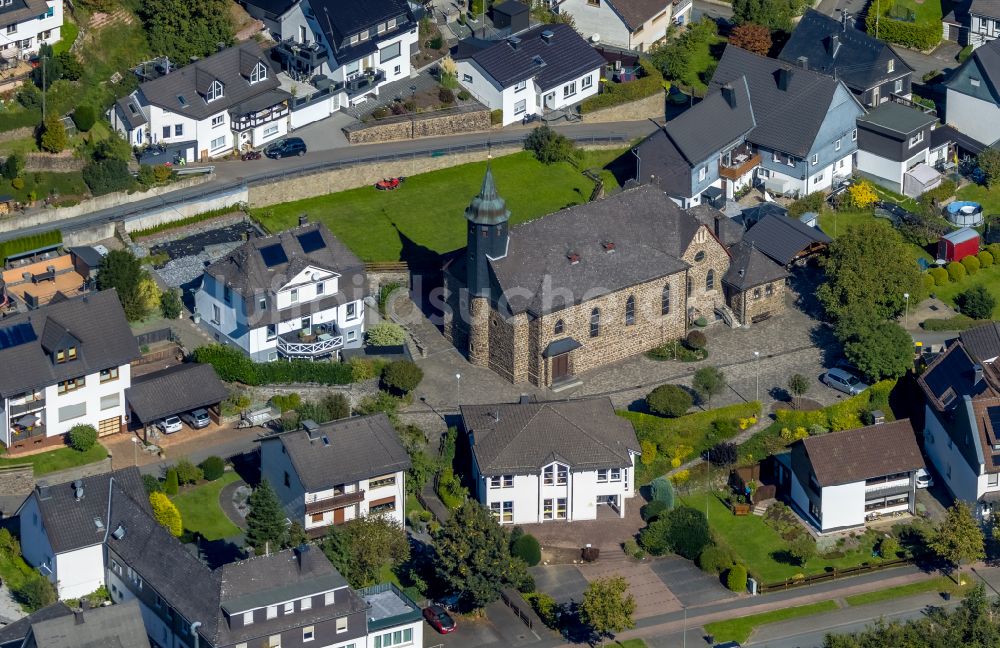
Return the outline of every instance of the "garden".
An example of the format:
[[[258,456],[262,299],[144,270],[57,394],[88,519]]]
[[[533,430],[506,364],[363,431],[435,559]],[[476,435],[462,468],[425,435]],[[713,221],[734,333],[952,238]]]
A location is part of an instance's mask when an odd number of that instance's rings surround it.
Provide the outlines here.
[[[920,50],[931,50],[940,42],[942,35],[941,21],[943,16],[941,0],[893,0],[875,6],[881,9],[881,14],[877,11],[869,11],[866,17],[866,26],[868,33],[875,35],[882,40]]]
[[[657,94],[662,94],[670,85],[664,81],[662,73],[650,60],[640,59],[639,66],[633,73],[635,78],[627,80],[616,80],[605,72],[600,81],[600,94],[588,98],[581,102],[579,109],[584,114],[634,101]]]
[[[0,458],[0,467],[32,465],[35,477],[50,473],[102,461],[108,457],[107,449],[97,442],[98,435],[96,430],[93,426],[82,424],[73,427],[66,436],[66,447],[21,457]],[[0,454],[7,451],[0,443]]]
[[[692,23],[689,28],[680,35],[654,47],[649,54],[649,59],[671,83],[687,93],[703,96],[712,77],[726,43],[726,39],[718,35],[718,26],[712,19],[705,17],[701,21]]]

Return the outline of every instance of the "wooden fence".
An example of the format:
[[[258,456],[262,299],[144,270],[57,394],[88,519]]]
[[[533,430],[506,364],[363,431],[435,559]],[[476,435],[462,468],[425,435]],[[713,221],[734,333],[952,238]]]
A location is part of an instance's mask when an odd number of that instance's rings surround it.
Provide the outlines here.
[[[913,563],[912,559],[904,558],[900,559],[879,562],[843,569],[834,568],[828,572],[807,577],[787,579],[783,582],[758,585],[758,592],[762,594],[775,591],[789,589],[838,579],[900,566]]]

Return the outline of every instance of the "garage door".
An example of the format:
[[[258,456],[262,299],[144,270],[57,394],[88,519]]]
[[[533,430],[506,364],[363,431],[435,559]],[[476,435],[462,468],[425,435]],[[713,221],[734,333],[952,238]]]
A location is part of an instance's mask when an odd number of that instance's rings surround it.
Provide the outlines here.
[[[101,437],[120,432],[121,425],[119,416],[100,421],[99,424],[98,433]]]

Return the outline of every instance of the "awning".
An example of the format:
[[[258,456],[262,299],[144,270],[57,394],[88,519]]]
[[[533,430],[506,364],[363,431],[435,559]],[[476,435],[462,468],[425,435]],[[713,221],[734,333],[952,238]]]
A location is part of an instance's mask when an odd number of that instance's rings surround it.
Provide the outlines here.
[[[172,367],[146,375],[133,378],[131,387],[125,390],[126,401],[135,417],[144,424],[151,424],[165,417],[216,405],[228,397],[228,391],[219,379],[211,365],[194,363],[189,363]]]
[[[551,342],[542,353],[542,357],[547,358],[558,356],[568,353],[582,346],[578,341],[571,337],[567,337]]]

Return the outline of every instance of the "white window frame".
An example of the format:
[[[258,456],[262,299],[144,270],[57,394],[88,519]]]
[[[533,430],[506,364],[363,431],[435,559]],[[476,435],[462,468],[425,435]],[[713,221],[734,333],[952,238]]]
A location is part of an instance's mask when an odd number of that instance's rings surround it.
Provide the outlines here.
[[[576,81],[572,81],[563,87],[563,98],[565,99],[574,96],[577,92],[577,86]]]
[[[810,162],[813,166],[817,165],[819,160],[818,158],[818,154],[813,154],[811,158]]]
[[[348,631],[348,617],[338,617],[336,620],[336,633],[340,634],[344,633]]]
[[[526,99],[522,99],[514,103],[513,110],[515,115],[519,115],[526,112]]]
[[[858,133],[857,129],[854,129],[853,128],[851,137],[852,141],[857,141],[857,133]]]
[[[224,88],[220,81],[214,80],[206,94],[206,102],[211,102],[223,97],[224,95]]]
[[[526,80],[522,80],[515,84],[514,89],[515,93],[523,91],[526,89]]]
[[[841,150],[842,142],[840,138],[838,138],[835,142],[834,149],[835,147],[835,151],[839,151]]]
[[[700,182],[705,180],[707,176],[707,167],[701,167],[698,172],[698,181]]]
[[[254,611],[243,612],[243,625],[246,626],[252,625],[254,621]]]
[[[251,73],[250,78],[250,83],[253,84],[268,78],[267,71],[267,67],[259,60]]]
[[[211,127],[214,128],[224,125],[225,121],[225,117],[224,114],[220,114],[213,117],[211,123]]]
[[[210,150],[217,150],[226,147],[226,139],[225,135],[224,135],[214,139],[210,141]]]
[[[913,148],[924,141],[924,135],[923,130],[919,131],[913,136],[909,140],[909,148]]]
[[[262,133],[262,137],[266,138],[278,134],[279,130],[279,124],[275,123],[267,126],[263,129]]]
[[[902,93],[904,84],[902,79],[896,79],[894,86],[894,93],[898,94]]]
[[[270,605],[266,607],[266,619],[270,620],[278,617],[277,605]]]
[[[580,81],[580,86],[581,90],[585,90],[591,88],[593,85],[593,75],[587,75],[589,76],[582,77]]]

